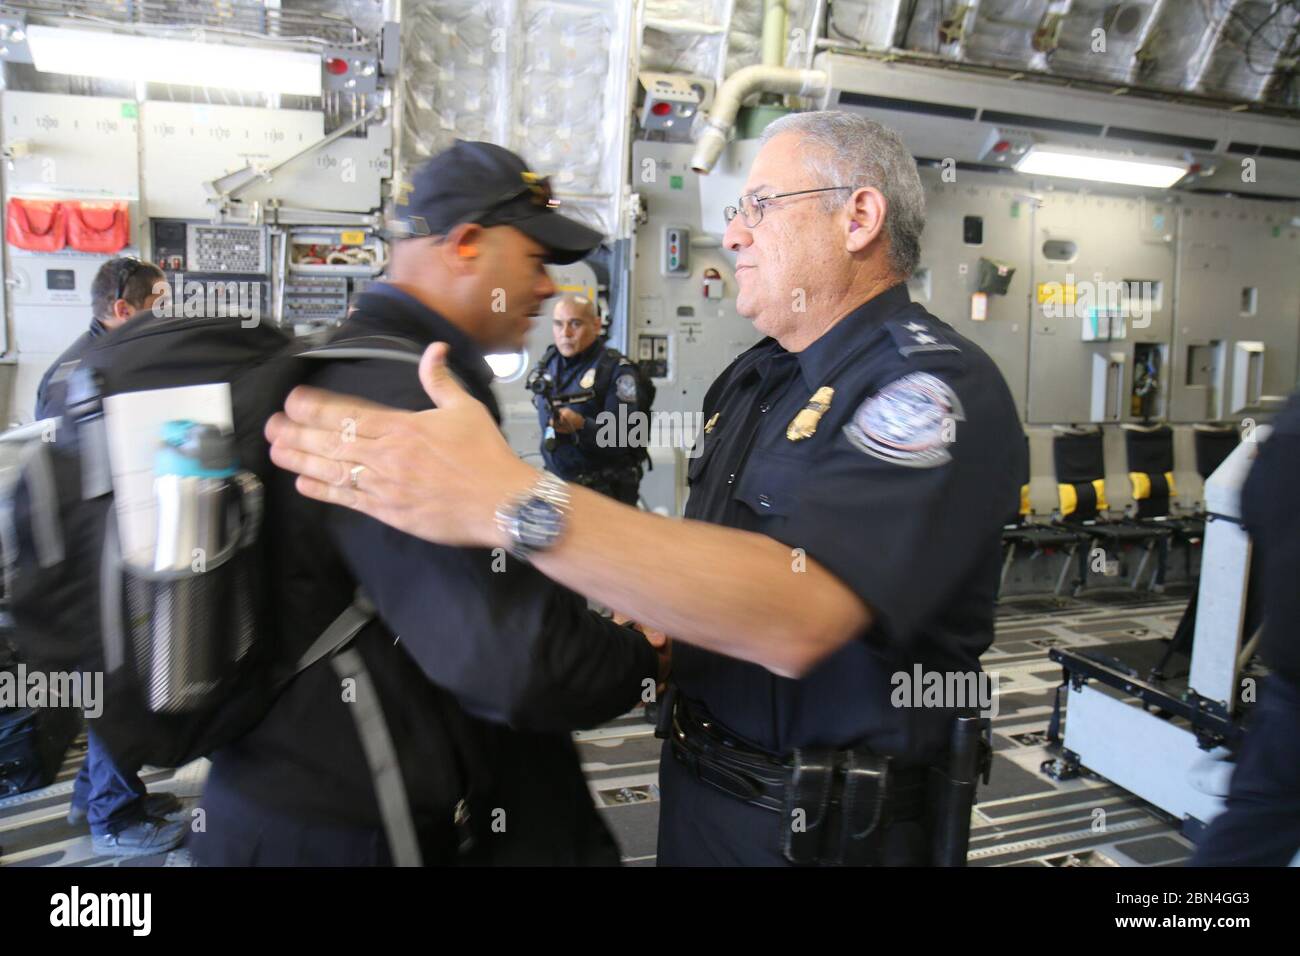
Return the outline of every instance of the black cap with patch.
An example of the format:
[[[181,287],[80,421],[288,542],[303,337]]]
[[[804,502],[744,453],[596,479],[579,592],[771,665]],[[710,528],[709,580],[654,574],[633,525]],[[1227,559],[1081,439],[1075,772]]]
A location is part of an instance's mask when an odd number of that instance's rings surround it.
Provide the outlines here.
[[[398,197],[397,213],[410,236],[443,235],[458,224],[473,222],[485,227],[511,225],[549,249],[548,261],[565,265],[582,259],[602,242],[603,234],[558,213],[559,199],[554,199],[548,178],[532,173],[518,155],[494,144],[457,139],[454,145],[430,159],[414,173],[405,195]]]

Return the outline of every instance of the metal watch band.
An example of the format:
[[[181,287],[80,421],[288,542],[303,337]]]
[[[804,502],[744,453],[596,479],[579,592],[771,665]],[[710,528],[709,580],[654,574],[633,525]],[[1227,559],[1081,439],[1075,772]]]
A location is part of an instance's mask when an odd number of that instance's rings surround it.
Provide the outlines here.
[[[537,481],[526,491],[513,497],[497,509],[495,517],[498,528],[510,542],[509,552],[518,559],[527,561],[533,553],[541,549],[530,544],[523,539],[520,522],[520,513],[525,503],[538,498],[550,504],[564,517],[568,515],[570,498],[565,482],[550,472],[543,472]]]
[[[543,472],[541,476],[531,489],[523,496],[523,500],[533,497],[541,498],[549,502],[564,514],[568,513],[570,502],[570,497],[567,484],[552,472]]]

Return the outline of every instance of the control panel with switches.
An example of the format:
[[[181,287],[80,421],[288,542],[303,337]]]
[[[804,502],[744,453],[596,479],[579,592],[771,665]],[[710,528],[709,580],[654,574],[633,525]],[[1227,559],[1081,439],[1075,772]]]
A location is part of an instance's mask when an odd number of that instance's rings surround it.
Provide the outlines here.
[[[267,235],[264,227],[190,224],[187,231],[187,268],[193,271],[216,272],[264,273],[267,269]]]

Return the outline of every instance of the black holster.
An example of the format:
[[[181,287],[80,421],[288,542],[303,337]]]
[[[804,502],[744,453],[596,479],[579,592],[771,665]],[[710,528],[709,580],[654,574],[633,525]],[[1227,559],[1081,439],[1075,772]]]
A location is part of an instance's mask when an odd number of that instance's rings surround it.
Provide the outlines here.
[[[977,780],[982,776],[984,783],[988,782],[992,759],[991,724],[987,719],[976,717],[956,717],[946,765],[930,767],[927,798],[931,837],[931,862],[936,867],[965,867],[969,849],[970,821],[976,793]]]

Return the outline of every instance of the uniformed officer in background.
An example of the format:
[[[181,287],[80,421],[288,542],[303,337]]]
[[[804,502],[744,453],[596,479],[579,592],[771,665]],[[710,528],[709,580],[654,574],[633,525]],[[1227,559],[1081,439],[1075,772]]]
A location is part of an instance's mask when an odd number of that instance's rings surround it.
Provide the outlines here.
[[[1300,484],[1300,391],[1294,393],[1273,422],[1273,431],[1260,448],[1241,493],[1242,518],[1252,540],[1254,561],[1260,562],[1264,624],[1258,653],[1271,670],[1262,687],[1238,756],[1223,813],[1212,821],[1198,844],[1191,866],[1273,866],[1300,865],[1300,632],[1300,590],[1295,586],[1300,573],[1300,512],[1293,501]]]
[[[560,497],[489,428],[490,415],[446,374],[446,345],[427,350],[420,372],[437,409],[419,414],[365,409],[357,428],[367,438],[343,445],[331,429],[348,402],[318,391],[298,389],[268,427],[276,463],[299,472],[302,493],[353,508],[429,540],[453,544],[523,548],[541,572],[674,638],[675,707],[661,707],[671,723],[660,769],[659,861],[664,864],[923,863],[964,858],[964,838],[946,835],[968,823],[973,766],[948,772],[954,717],[973,700],[898,697],[899,680],[923,671],[950,687],[980,675],[979,656],[992,642],[1002,519],[1013,508],[1027,453],[1017,412],[1002,374],[983,351],[909,298],[906,281],[918,262],[925,201],[915,163],[896,134],[854,113],[816,112],[786,116],[769,126],[723,240],[736,255],[737,310],[768,336],[731,363],[705,396],[703,447],[691,464],[686,521],[634,510],[570,485]],[[357,462],[368,468],[355,488],[346,478]]]
[[[585,297],[565,296],[555,305],[552,324],[554,346],[547,349],[528,380],[538,412],[543,436],[542,453],[547,469],[564,479],[589,487],[627,504],[636,505],[646,450],[628,442],[636,434],[627,423],[635,421],[634,415],[649,415],[650,397],[637,367],[609,344],[601,333],[600,319],[592,302]]]

